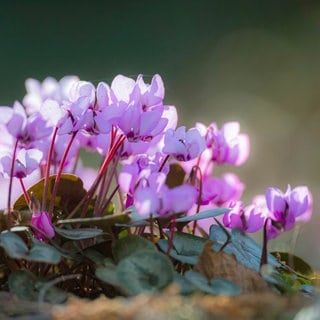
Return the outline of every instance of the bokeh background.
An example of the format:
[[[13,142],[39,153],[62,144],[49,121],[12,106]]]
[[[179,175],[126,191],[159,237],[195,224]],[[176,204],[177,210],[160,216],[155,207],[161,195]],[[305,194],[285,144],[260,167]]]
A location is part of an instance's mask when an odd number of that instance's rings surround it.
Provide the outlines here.
[[[166,102],[177,106],[180,117],[180,125],[193,126],[196,121],[208,123],[214,121],[221,125],[225,122],[236,120],[240,122],[242,131],[250,134],[252,149],[249,161],[242,168],[223,168],[224,171],[236,171],[247,186],[244,198],[248,203],[254,195],[264,193],[267,186],[276,186],[285,191],[288,183],[292,185],[308,185],[312,191],[314,199],[314,214],[311,222],[299,229],[297,242],[293,249],[294,235],[290,234],[273,241],[271,245],[272,249],[291,250],[311,263],[313,267],[320,269],[320,172],[319,168],[320,152],[320,87],[320,1],[272,0],[243,1],[237,0],[153,1],[149,0],[87,1],[29,1],[0,0],[0,105],[11,105],[15,99],[21,100],[24,94],[24,80],[29,77],[42,80],[49,75],[59,79],[67,74],[75,74],[96,84],[100,81],[110,82],[119,73],[134,77],[141,73],[148,79],[155,73],[161,74],[166,84]]]

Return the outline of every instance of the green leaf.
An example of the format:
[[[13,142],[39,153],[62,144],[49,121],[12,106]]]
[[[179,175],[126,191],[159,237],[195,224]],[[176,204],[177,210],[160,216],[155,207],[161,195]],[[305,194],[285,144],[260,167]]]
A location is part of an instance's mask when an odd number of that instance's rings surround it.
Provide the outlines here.
[[[0,246],[3,247],[7,254],[12,258],[21,259],[21,258],[25,258],[28,252],[29,251],[27,246],[25,243],[19,236],[12,232],[5,231],[0,234]]]
[[[175,232],[173,239],[173,247],[170,252],[169,255],[173,258],[181,262],[193,265],[197,264],[199,255],[202,253],[203,249],[206,239],[190,234],[179,232]],[[167,253],[168,245],[168,240],[162,239],[157,243],[163,251]],[[168,237],[170,237],[170,232],[168,232]]]
[[[223,251],[229,254],[234,254],[236,257],[238,262],[249,268],[253,269],[258,273],[260,269],[260,262],[262,251],[262,247],[254,240],[249,236],[244,233],[240,230],[235,228],[229,233],[231,240],[225,247]],[[214,243],[213,248],[215,251],[219,251],[221,247],[225,244],[227,240],[227,236],[224,230],[220,226],[216,225],[211,225],[209,239]],[[271,266],[276,267],[280,266],[279,262],[270,254],[268,254],[268,262]]]
[[[142,237],[133,235],[128,236],[120,239],[114,242],[112,249],[113,253],[113,256],[116,262],[118,262],[123,259],[131,255],[132,254],[141,250],[147,250],[145,249],[153,250],[155,249],[155,245],[150,241]]]
[[[125,223],[117,223],[116,225],[121,227],[140,226],[148,226],[151,224],[147,221],[148,219],[148,218],[139,214],[135,206],[129,206],[123,214],[127,214],[129,218],[129,220]],[[154,218],[158,217],[157,215],[153,215]]]
[[[82,240],[92,238],[94,238],[102,234],[104,230],[99,229],[89,228],[67,229],[63,229],[61,228],[55,227],[55,231],[61,236],[68,239],[73,240]]]
[[[287,273],[282,273],[276,270],[274,270],[274,271],[268,274],[264,274],[263,277],[268,283],[274,285],[280,292],[285,294],[288,295],[293,295],[297,293],[301,290],[301,283],[297,281],[297,277],[294,275]]]
[[[86,194],[87,192],[83,187],[83,183],[81,179],[75,175],[71,174],[62,174],[60,180],[59,186],[55,200],[55,206],[61,208],[67,212],[71,212],[73,210]],[[44,179],[42,179],[27,190],[28,194],[33,193],[36,199],[38,199],[41,203],[44,189]],[[13,206],[14,210],[20,210],[29,207],[25,200],[25,198],[22,194],[16,201]],[[47,204],[50,201],[55,182],[56,175],[52,175],[49,179],[49,188],[47,198]]]
[[[174,164],[170,164],[170,168],[165,181],[166,185],[170,188],[173,188],[179,186],[183,184],[186,173],[182,167],[182,166],[177,163],[172,163]]]
[[[96,277],[105,282],[111,285],[116,287],[120,287],[120,285],[117,274],[117,267],[114,265],[110,264],[104,267],[99,267],[97,268],[95,273]]]
[[[68,296],[67,292],[61,290],[54,286],[50,282],[46,282],[41,280],[36,283],[36,287],[39,292],[37,299],[39,302],[39,296],[43,295],[42,294],[42,290],[44,289],[44,300],[52,304],[61,304],[65,302],[67,300]]]
[[[52,264],[57,264],[59,263],[61,259],[61,255],[59,251],[52,246],[49,245],[45,243],[38,243],[34,245],[33,246],[29,253],[28,260],[39,262],[51,263]]]
[[[180,294],[183,295],[188,295],[194,293],[197,289],[186,277],[176,272],[175,271],[174,282],[179,286],[180,290]]]
[[[174,278],[174,273],[171,261],[164,255],[159,252],[152,250],[141,250],[137,252],[120,261],[120,262],[117,268],[117,277],[122,289],[130,295],[136,295],[144,293],[147,294],[151,294],[159,291],[164,288],[172,282]]]
[[[27,270],[19,270],[10,274],[8,281],[8,285],[10,293],[14,294],[19,298],[25,300],[37,301],[41,290],[43,286],[48,284],[43,280],[38,278],[32,273]],[[46,290],[45,301],[52,303],[63,303],[67,298],[67,294],[53,286]]]
[[[117,224],[125,224],[129,222],[130,220],[128,213],[123,213],[119,214],[114,214],[108,215],[101,217],[78,218],[76,218],[59,220],[58,219],[57,224],[75,224],[92,225],[100,227],[102,229],[106,229],[111,226],[113,226]]]
[[[207,293],[215,295],[223,295],[232,296],[240,294],[242,290],[239,286],[228,280],[219,278],[214,278],[209,281],[209,280],[199,273],[192,271],[187,271],[185,274],[186,279],[188,280],[196,287],[200,290]]]
[[[83,253],[85,257],[89,258],[92,261],[96,264],[99,265],[103,265],[106,257],[98,251],[94,249],[90,248],[86,248]]]
[[[16,296],[21,299],[34,301],[37,299],[38,293],[35,287],[36,279],[36,277],[30,272],[26,270],[19,270],[14,272],[13,272],[9,275],[8,282],[9,291]]]
[[[208,240],[191,234],[180,232],[175,232],[174,234],[173,241],[173,245],[176,250],[178,254],[183,255],[191,256],[192,255],[200,255],[203,250],[204,244]],[[168,234],[169,238],[171,236],[169,232]]]
[[[11,258],[20,259],[25,259],[31,261],[43,262],[55,264],[59,263],[61,259],[61,255],[59,251],[53,247],[45,243],[37,241],[32,247],[30,251],[25,243],[19,236],[14,233],[10,232],[4,232],[0,234],[0,244]]]
[[[214,208],[216,209],[208,210],[204,211],[197,214],[195,214],[191,216],[187,216],[179,218],[176,219],[176,222],[188,222],[195,221],[203,219],[212,218],[218,216],[227,212],[231,210],[227,208]]]
[[[189,255],[191,256],[186,255],[182,255],[178,254],[174,247],[172,248],[169,253],[170,257],[178,261],[186,264],[195,265],[198,263],[198,259],[199,255]],[[163,252],[167,252],[168,250],[168,240],[162,239],[161,238],[158,242],[158,244],[160,248]]]
[[[278,252],[271,252],[271,254],[277,258],[283,263],[287,266],[288,266],[300,274],[308,276],[313,274],[313,270],[311,266],[305,261],[299,257],[295,255],[285,252],[280,252],[276,251]]]

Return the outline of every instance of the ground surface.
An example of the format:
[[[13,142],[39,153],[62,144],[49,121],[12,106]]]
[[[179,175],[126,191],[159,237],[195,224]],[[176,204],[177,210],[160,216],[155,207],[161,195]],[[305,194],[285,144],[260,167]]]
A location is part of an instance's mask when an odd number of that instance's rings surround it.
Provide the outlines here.
[[[208,295],[195,295],[191,297],[182,297],[175,294],[174,287],[159,295],[150,297],[146,296],[140,296],[133,298],[125,298],[109,299],[102,297],[95,300],[80,299],[73,297],[69,298],[67,304],[58,306],[43,304],[39,305],[35,303],[27,301],[21,301],[7,293],[0,293],[0,319],[39,320],[37,319],[50,320],[71,320],[88,319],[92,320],[105,319],[122,319],[126,320],[133,319],[166,320],[195,319],[195,320],[210,319],[235,320],[244,319],[248,320],[255,319],[279,319],[284,320],[293,318],[297,311],[310,302],[304,298],[296,296],[291,298],[283,297],[273,293],[249,294],[245,294],[234,297],[228,297],[220,296],[216,297]]]

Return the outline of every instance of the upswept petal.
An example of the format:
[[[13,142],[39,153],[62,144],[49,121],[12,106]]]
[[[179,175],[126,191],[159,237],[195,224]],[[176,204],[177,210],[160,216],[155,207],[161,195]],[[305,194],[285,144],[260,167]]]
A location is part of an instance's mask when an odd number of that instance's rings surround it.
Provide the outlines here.
[[[130,99],[130,96],[133,90],[135,85],[135,81],[133,79],[126,77],[122,75],[117,75],[113,80],[111,84],[111,88],[113,91],[116,97],[119,101],[124,101],[128,103]]]
[[[271,214],[274,218],[279,215],[284,213],[286,209],[287,205],[287,203],[285,199],[285,197],[281,190],[277,189],[278,188],[268,187],[266,191],[266,203],[269,210]]]

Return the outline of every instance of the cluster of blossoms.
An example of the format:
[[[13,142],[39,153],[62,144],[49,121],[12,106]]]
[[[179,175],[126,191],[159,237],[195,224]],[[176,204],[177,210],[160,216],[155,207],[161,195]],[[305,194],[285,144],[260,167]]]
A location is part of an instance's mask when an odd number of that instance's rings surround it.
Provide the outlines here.
[[[153,76],[150,84],[146,84],[140,74],[136,80],[118,74],[110,85],[101,81],[97,86],[73,76],[64,77],[59,82],[52,78],[47,78],[42,83],[31,78],[26,81],[27,94],[21,102],[15,102],[13,107],[0,107],[0,172],[2,176],[1,184],[6,186],[8,194],[0,203],[9,215],[14,200],[22,190],[28,203],[32,202],[26,188],[42,177],[48,183],[49,175],[56,174],[55,183],[57,187],[62,173],[73,173],[83,178],[88,194],[82,203],[84,210],[94,195],[97,199],[94,214],[100,217],[115,192],[120,194],[120,206],[122,210],[134,206],[141,217],[169,217],[178,214],[196,214],[203,209],[222,207],[228,209],[221,220],[227,228],[237,227],[246,232],[255,232],[265,226],[269,239],[276,237],[280,232],[292,229],[296,221],[307,221],[311,215],[311,194],[306,187],[289,188],[285,194],[275,188],[268,188],[265,196],[256,197],[250,205],[246,206],[240,200],[245,187],[235,174],[227,173],[219,178],[213,175],[214,169],[219,165],[240,166],[247,160],[250,147],[248,135],[240,133],[239,122],[228,122],[219,128],[215,122],[208,125],[197,123],[190,129],[177,125],[178,119],[175,107],[164,104],[164,86],[160,75]],[[45,194],[41,205],[34,210],[31,223],[39,239],[55,237],[52,221],[54,214],[54,199],[48,205]],[[96,171],[83,167],[79,155],[81,148],[100,154],[103,159],[101,167]],[[171,164],[179,164],[185,172],[185,177],[178,185],[170,186],[167,182]],[[197,226],[206,229],[212,221],[204,221]],[[57,191],[56,187],[52,193],[53,199]]]

